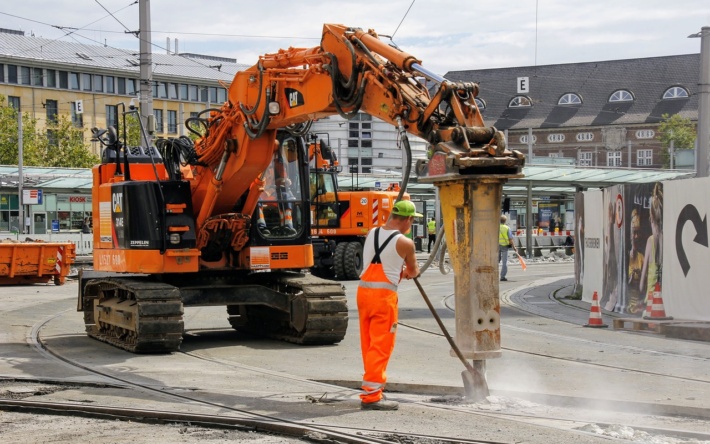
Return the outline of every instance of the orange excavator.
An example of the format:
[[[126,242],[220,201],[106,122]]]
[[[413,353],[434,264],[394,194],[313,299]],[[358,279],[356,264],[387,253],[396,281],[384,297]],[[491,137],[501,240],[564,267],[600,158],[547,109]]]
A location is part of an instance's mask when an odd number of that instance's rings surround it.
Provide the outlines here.
[[[312,273],[323,277],[344,280],[358,279],[363,267],[363,247],[365,238],[370,229],[384,225],[389,217],[390,211],[399,194],[399,183],[392,183],[387,190],[363,190],[343,191],[339,190],[337,177],[341,170],[338,160],[326,140],[313,135],[314,140],[309,143],[310,172],[311,220],[311,230],[314,255],[314,265],[311,269]],[[410,199],[406,193],[403,199]]]
[[[307,146],[302,141],[312,120],[336,114],[349,118],[362,111],[396,126],[411,164],[407,132],[430,142],[434,156],[428,174],[496,174],[502,169],[519,169],[525,158],[506,150],[503,133],[485,126],[474,101],[479,86],[466,82],[450,82],[426,70],[418,59],[380,39],[374,31],[326,23],[320,45],[312,48],[291,48],[261,56],[255,66],[237,73],[228,90],[228,101],[185,123],[201,136],[194,144],[187,138],[163,140],[150,147],[128,147],[116,129],[94,130],[94,138],[105,145],[101,163],[93,168],[94,270],[81,273],[77,309],[84,314],[87,335],[132,352],[170,352],[178,349],[182,341],[184,306],[226,306],[229,323],[236,329],[302,344],[332,344],[343,340],[348,323],[347,304],[342,285],[302,272],[314,265],[311,237]],[[423,77],[439,84],[433,96],[419,79]]]

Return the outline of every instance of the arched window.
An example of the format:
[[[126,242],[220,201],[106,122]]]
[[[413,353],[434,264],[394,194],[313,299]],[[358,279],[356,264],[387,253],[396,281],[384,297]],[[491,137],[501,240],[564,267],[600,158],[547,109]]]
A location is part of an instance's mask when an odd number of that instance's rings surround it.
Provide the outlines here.
[[[516,96],[510,101],[508,106],[509,108],[526,107],[531,107],[532,105],[532,101],[529,97],[525,96]]]
[[[558,105],[578,105],[582,104],[582,100],[581,100],[580,96],[574,93],[568,93],[561,96],[558,101]]]
[[[634,96],[630,91],[626,90],[620,89],[611,94],[607,102],[625,102],[634,101]]]
[[[679,86],[669,87],[663,94],[663,99],[685,98],[689,97],[688,91],[684,88]]]
[[[486,104],[484,100],[482,99],[476,98],[474,99],[477,106],[481,111],[485,109],[486,108]]]

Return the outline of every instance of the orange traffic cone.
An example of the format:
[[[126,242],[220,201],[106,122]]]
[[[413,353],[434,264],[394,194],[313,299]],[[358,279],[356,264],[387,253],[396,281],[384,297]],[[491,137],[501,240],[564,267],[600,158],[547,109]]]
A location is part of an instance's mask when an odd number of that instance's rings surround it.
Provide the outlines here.
[[[671,320],[674,318],[666,315],[662,299],[660,283],[656,282],[652,295],[653,296],[649,298],[645,313],[643,318],[647,320]]]
[[[604,325],[601,315],[601,310],[600,306],[597,292],[595,290],[593,297],[588,324],[584,324],[584,327],[603,328],[609,327],[605,323]]]

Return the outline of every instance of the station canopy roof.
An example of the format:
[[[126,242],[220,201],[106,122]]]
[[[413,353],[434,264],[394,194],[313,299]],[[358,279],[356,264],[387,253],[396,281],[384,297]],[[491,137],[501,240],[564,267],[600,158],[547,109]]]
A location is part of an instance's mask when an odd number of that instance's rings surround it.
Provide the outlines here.
[[[585,189],[600,188],[618,184],[646,183],[695,177],[694,170],[667,170],[581,167],[571,166],[529,165],[523,168],[524,177],[508,180],[503,187],[506,195],[527,194],[528,183],[532,182],[534,195],[549,195],[572,194],[579,188]],[[88,192],[92,185],[92,174],[90,169],[38,167],[23,167],[24,187],[31,187],[47,189],[75,189]],[[350,174],[342,171],[338,176],[339,188],[344,189],[373,189],[378,188],[385,189],[392,183],[401,184],[401,174]],[[0,166],[0,188],[16,188],[19,172],[18,166]],[[434,194],[434,185],[427,183],[418,183],[416,176],[412,174],[407,190],[409,194],[425,197]]]
[[[529,165],[523,168],[524,177],[508,180],[504,186],[504,193],[508,195],[515,194],[526,195],[528,184],[532,182],[533,194],[538,195],[547,195],[574,194],[578,188],[584,189],[601,188],[613,185],[622,184],[647,183],[695,177],[694,170],[671,170],[583,167],[571,166]],[[344,189],[375,189],[378,182],[381,189],[386,189],[391,182],[401,182],[401,175],[353,175],[341,173],[338,180],[340,187]],[[419,195],[433,194],[434,185],[427,183],[418,183],[416,176],[411,175],[407,190],[408,194]]]
[[[91,169],[69,168],[37,167],[23,167],[22,171],[23,179],[23,187],[27,188],[58,189],[73,189],[90,190],[92,185],[92,176]],[[5,188],[16,188],[18,185],[19,171],[19,166],[0,166],[0,187]]]

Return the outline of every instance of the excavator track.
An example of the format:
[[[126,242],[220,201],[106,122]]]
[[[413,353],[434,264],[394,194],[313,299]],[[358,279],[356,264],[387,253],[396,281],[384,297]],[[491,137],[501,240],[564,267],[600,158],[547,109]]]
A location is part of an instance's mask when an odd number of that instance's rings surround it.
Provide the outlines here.
[[[308,274],[274,274],[260,284],[288,296],[290,309],[288,314],[266,306],[254,305],[229,305],[228,310],[230,324],[237,330],[298,344],[317,345],[325,345],[339,343],[344,337],[347,329],[348,319],[347,301],[343,286],[336,282],[324,279]]]
[[[84,319],[88,336],[134,353],[168,353],[178,350],[182,341],[183,327],[183,306],[178,288],[167,284],[139,279],[108,278],[89,280],[84,288],[85,296],[89,299],[84,310]]]

